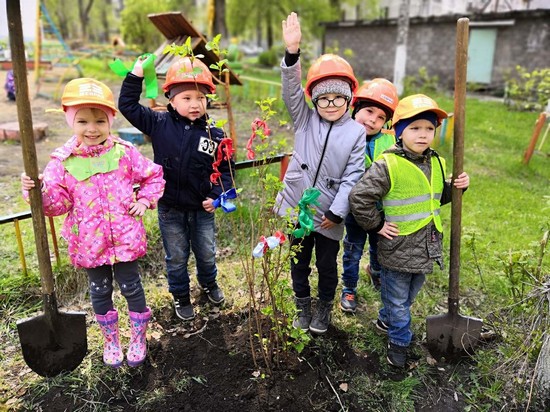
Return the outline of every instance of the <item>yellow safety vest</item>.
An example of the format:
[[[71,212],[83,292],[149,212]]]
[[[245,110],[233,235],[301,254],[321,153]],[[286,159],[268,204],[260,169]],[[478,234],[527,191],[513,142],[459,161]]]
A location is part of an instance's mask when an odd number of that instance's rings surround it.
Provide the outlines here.
[[[365,157],[365,169],[368,169],[372,165],[373,161],[377,160],[383,152],[392,146],[396,141],[394,135],[386,133],[384,133],[374,141],[374,152],[371,159],[367,154]],[[369,144],[367,141],[367,149]]]
[[[389,191],[382,201],[386,221],[396,223],[402,236],[416,232],[433,220],[437,230],[442,233],[442,227],[440,215],[441,198],[444,186],[445,160],[440,157],[441,165],[435,156],[431,156],[431,183],[427,178],[423,171],[407,159],[391,153],[382,155],[386,162],[389,171],[391,186]]]

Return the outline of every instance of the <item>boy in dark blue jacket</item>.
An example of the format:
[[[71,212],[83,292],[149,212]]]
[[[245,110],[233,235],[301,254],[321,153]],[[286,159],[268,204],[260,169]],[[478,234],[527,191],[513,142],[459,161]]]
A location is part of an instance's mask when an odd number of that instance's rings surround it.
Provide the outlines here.
[[[212,164],[217,158],[218,146],[224,137],[224,131],[207,124],[208,116],[206,112],[207,100],[206,95],[216,93],[210,70],[199,59],[177,58],[167,71],[163,89],[169,101],[168,112],[157,112],[139,104],[142,88],[144,59],[139,58],[131,72],[124,79],[119,98],[119,110],[134,127],[151,137],[154,154],[154,162],[162,166],[166,183],[165,191],[158,205],[159,225],[165,250],[169,289],[174,298],[176,315],[183,320],[193,320],[195,315],[190,299],[190,277],[188,271],[188,259],[192,250],[196,261],[198,283],[206,293],[210,301],[217,305],[222,304],[225,296],[216,281],[217,276],[215,235],[214,200],[233,186],[231,172],[234,162],[221,159],[218,169],[221,174],[221,184],[215,185],[211,183],[210,177],[214,170]],[[203,70],[197,74],[197,67]]]

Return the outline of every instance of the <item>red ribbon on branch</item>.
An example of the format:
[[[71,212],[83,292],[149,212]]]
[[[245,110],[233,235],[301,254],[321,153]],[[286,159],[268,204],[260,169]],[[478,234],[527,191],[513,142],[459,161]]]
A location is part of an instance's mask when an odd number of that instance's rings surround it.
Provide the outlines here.
[[[214,172],[210,176],[210,181],[214,184],[219,184],[218,181],[221,176],[221,173],[218,168],[222,160],[230,160],[235,152],[232,139],[227,137],[222,139],[218,146],[217,155],[215,160],[212,165]]]
[[[258,129],[262,130],[261,136],[262,140],[271,134],[271,131],[268,126],[266,122],[258,118],[257,118],[251,123],[252,132],[246,146],[247,152],[247,160],[255,160],[255,153],[252,147],[253,142],[254,138],[258,135]]]

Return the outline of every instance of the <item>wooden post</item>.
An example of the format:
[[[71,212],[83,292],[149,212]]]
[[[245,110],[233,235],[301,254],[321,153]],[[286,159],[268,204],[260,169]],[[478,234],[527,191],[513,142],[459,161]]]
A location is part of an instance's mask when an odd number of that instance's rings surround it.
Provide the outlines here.
[[[545,112],[541,112],[535,124],[535,127],[528,147],[524,155],[523,164],[528,164],[533,153],[539,136],[545,123],[547,115]]]
[[[41,194],[36,149],[34,139],[31,107],[29,100],[26,62],[21,17],[20,0],[11,0],[7,3],[7,13],[10,38],[10,47],[12,51],[12,57],[17,94],[16,100],[24,167],[26,174],[34,180],[36,187],[29,191],[32,218],[39,269],[41,277],[43,295],[53,296],[51,302],[55,301],[54,292],[54,283],[49,250],[46,227]]]
[[[225,80],[224,85],[226,96],[226,103],[228,116],[228,120],[230,129],[230,136],[233,142],[233,147],[236,149],[235,154],[235,160],[237,159],[237,155],[238,141],[236,132],[234,119],[232,111],[231,99],[230,94],[230,75],[229,71],[225,71]]]

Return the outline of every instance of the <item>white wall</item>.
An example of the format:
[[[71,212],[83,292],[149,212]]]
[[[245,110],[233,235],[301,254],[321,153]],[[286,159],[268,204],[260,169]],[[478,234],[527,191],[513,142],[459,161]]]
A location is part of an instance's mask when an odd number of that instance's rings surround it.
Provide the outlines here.
[[[488,0],[410,0],[410,17],[422,17],[469,13],[476,9],[481,10]],[[502,1],[492,0],[484,9],[483,13],[505,12],[513,10],[538,9],[546,9],[550,8],[550,1],[546,0],[512,0]],[[388,18],[397,18],[399,14],[399,8],[402,0],[379,0],[379,6],[381,10],[388,8]],[[496,5],[498,5],[498,10],[494,10]]]
[[[20,0],[21,12],[21,17],[23,25],[23,33],[25,41],[29,41],[34,40],[36,27],[36,14],[37,0]],[[6,41],[9,45],[9,37],[6,4],[7,0],[0,0],[0,41]]]

